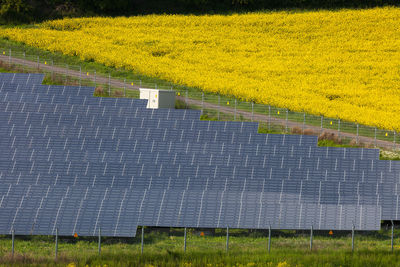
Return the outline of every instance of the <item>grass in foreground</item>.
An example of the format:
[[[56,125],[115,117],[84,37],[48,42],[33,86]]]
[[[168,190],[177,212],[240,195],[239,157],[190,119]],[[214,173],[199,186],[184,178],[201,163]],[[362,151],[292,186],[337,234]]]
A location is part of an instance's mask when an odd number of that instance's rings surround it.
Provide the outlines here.
[[[140,255],[140,235],[134,238],[126,239],[104,238],[102,243],[101,256],[98,255],[96,238],[72,238],[68,237],[60,238],[58,260],[54,262],[54,237],[17,237],[15,245],[16,256],[11,257],[11,238],[3,237],[0,241],[0,264],[7,265],[11,264],[15,266],[24,265],[64,266],[72,263],[78,266],[178,266],[339,266],[399,266],[400,255],[399,246],[395,243],[395,252],[391,254],[389,231],[385,231],[362,233],[356,233],[355,246],[355,252],[351,253],[351,237],[349,232],[334,232],[333,236],[329,236],[327,231],[314,232],[313,252],[309,250],[309,233],[305,231],[296,233],[292,231],[273,231],[273,236],[271,244],[271,252],[267,254],[267,231],[254,231],[232,230],[229,245],[229,253],[225,252],[226,239],[224,230],[217,230],[214,235],[206,231],[206,236],[200,236],[200,231],[189,230],[187,242],[187,252],[183,253],[183,229],[157,229],[145,234],[144,254]],[[397,238],[395,242],[400,242]]]

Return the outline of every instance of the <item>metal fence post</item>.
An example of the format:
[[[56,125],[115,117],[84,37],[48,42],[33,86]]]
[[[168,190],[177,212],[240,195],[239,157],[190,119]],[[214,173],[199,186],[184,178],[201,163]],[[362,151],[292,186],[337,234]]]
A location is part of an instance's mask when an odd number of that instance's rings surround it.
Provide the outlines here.
[[[312,250],[313,242],[313,226],[311,226],[310,233],[310,252]]]
[[[82,70],[81,66],[79,66],[79,86],[81,86],[81,76]]]
[[[155,82],[155,89],[157,89],[157,84]]]
[[[141,254],[143,254],[144,240],[144,226],[142,226],[141,239]]]
[[[305,122],[306,116],[304,111],[303,113],[303,121],[302,134],[304,134],[305,126]]]
[[[359,125],[357,122],[357,126],[356,139],[356,143],[358,146],[359,138]]]
[[[226,229],[226,252],[230,251],[229,250],[229,225]]]
[[[218,120],[220,120],[220,95],[218,95]]]
[[[185,100],[186,108],[187,110],[189,106],[188,103],[188,90],[186,90]]]
[[[57,260],[58,252],[58,228],[56,228],[55,244],[55,260]]]
[[[270,126],[271,120],[271,107],[269,104],[268,109],[269,113],[268,114],[268,131],[272,130],[271,129],[271,124]]]
[[[374,133],[375,131],[374,137],[375,149],[377,146],[377,129],[375,126],[375,130]]]
[[[94,86],[97,87],[96,80],[96,70],[94,70]]]
[[[12,229],[12,257],[14,257],[14,253],[15,243],[14,245],[15,241],[15,231],[16,230]]]
[[[139,82],[140,87],[142,87],[142,81],[140,79]]]
[[[235,98],[235,102],[234,113],[234,121],[236,121],[236,113],[237,105],[237,101]]]
[[[252,101],[251,104],[252,108],[251,121],[253,121],[254,111],[254,104]]]
[[[285,133],[289,132],[288,131],[288,109],[286,109],[286,120]]]
[[[66,66],[66,72],[65,79],[65,83],[67,83],[68,79],[68,69],[69,67],[67,63]]]
[[[108,85],[109,89],[108,87],[109,91],[108,89],[109,93],[109,96],[111,96],[111,76],[109,72],[109,87]]]
[[[203,115],[204,109],[204,92],[202,92],[202,98],[201,102],[202,100],[201,105],[201,115]]]
[[[396,148],[396,131],[393,131],[393,137],[394,135],[393,142],[393,150],[397,149]]]
[[[124,97],[126,97],[126,79],[124,79]]]
[[[391,221],[391,225],[392,223],[391,230],[391,250],[393,253],[394,245],[394,224],[392,219]]]
[[[355,227],[353,223],[352,230],[352,252],[354,252],[354,235]]]
[[[321,116],[321,135],[323,131],[323,116]]]
[[[269,228],[268,241],[268,253],[270,253],[271,243],[271,227],[269,224]]]
[[[25,73],[25,63],[26,55],[26,51],[24,51],[23,54],[23,58],[24,62],[23,66],[23,70]]]
[[[338,121],[338,136],[340,139],[340,118]]]
[[[9,49],[9,67],[11,67],[11,55],[12,51],[10,47]]]
[[[39,71],[39,54],[37,57],[37,68]]]
[[[54,69],[53,71],[54,65],[54,60],[52,59],[51,63],[52,61],[51,65],[52,63],[51,67],[52,65],[51,72],[51,79],[54,80]]]
[[[101,229],[99,226],[98,239],[98,253],[100,256],[101,252]]]
[[[184,252],[186,252],[186,246],[187,242],[186,244],[187,240],[187,229],[185,226],[184,231]]]

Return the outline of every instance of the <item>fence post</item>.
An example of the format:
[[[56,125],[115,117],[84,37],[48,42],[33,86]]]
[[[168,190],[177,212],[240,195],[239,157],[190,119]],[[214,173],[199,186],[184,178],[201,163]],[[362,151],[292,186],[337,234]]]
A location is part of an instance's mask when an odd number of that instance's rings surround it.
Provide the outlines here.
[[[155,82],[155,89],[157,89],[157,84]]]
[[[323,131],[323,116],[321,116],[321,135]]]
[[[144,226],[142,226],[141,239],[141,254],[143,254],[144,240]]]
[[[226,229],[226,252],[230,251],[229,250],[229,225]]]
[[[15,231],[16,230],[12,229],[12,257],[14,257],[14,252],[15,244],[14,246],[15,238]]]
[[[58,252],[58,228],[56,228],[55,244],[55,260],[57,260]]]
[[[186,90],[185,100],[186,108],[187,110],[188,108],[188,90]]]
[[[140,79],[139,82],[140,87],[142,87],[142,81]]]
[[[393,137],[394,135],[393,142],[393,150],[397,149],[396,148],[396,131],[393,131]]]
[[[352,230],[352,252],[354,252],[354,229],[355,231],[354,227],[355,228],[353,223]]]
[[[220,95],[218,95],[218,120],[220,120]]]
[[[186,246],[187,242],[186,244],[187,240],[187,229],[185,226],[184,231],[184,252],[186,252]]]
[[[268,241],[268,253],[270,253],[271,243],[271,227],[269,224],[269,228]]]
[[[392,223],[391,230],[391,251],[393,254],[394,244],[394,224],[392,219],[391,221],[391,225]]]
[[[65,83],[67,83],[68,79],[68,69],[69,67],[67,63],[66,66],[66,72],[65,79]]]
[[[26,51],[24,51],[23,54],[23,58],[24,62],[23,67],[23,72],[25,72],[25,63],[26,55]]]
[[[39,71],[39,54],[37,57],[37,68]]]
[[[303,114],[303,123],[302,130],[302,134],[304,134],[305,124],[305,120],[306,116],[304,111]]]
[[[96,70],[94,70],[94,86],[97,87],[96,80]]]
[[[124,97],[126,97],[126,77],[124,80]]]
[[[375,145],[375,149],[377,146],[377,129],[375,126],[374,130],[375,129],[374,139]]]
[[[237,101],[235,98],[235,102],[234,113],[234,121],[236,121],[236,113],[237,105]]]
[[[80,64],[79,69],[79,86],[81,86],[81,77],[82,69]]]
[[[101,252],[101,229],[99,226],[98,239],[98,253],[100,256]]]
[[[358,146],[359,138],[359,125],[357,122],[357,130],[356,139],[356,143]]]
[[[313,226],[311,226],[310,233],[310,251],[312,251],[313,241]]]
[[[338,121],[338,136],[340,140],[340,118]]]
[[[288,133],[288,109],[286,109],[286,120],[285,133]]]
[[[9,66],[11,69],[11,55],[12,51],[10,47],[9,49]]]
[[[269,104],[268,108],[269,112],[268,117],[268,131],[272,130],[271,129],[270,125],[271,121],[271,107]]]
[[[251,121],[253,121],[254,111],[254,104],[255,103],[251,102],[252,110]]]
[[[201,102],[202,100],[201,105],[201,115],[203,115],[204,109],[204,92],[202,92],[202,98]]]
[[[111,76],[109,72],[109,89],[108,87],[109,91],[108,89],[109,93],[109,96],[111,96]]]
[[[51,62],[52,62],[51,75],[51,79],[54,80],[54,69],[53,71],[54,65],[54,61],[53,58]]]

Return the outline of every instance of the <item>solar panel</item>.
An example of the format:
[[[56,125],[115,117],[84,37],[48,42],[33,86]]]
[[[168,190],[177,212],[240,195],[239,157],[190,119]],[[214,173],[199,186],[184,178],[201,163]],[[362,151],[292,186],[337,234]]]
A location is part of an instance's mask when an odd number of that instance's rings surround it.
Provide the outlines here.
[[[36,85],[27,83],[20,85],[4,81],[0,79],[0,176],[0,233],[9,233],[13,229],[19,234],[54,234],[56,227],[61,235],[97,235],[99,230],[106,236],[134,236],[138,225],[173,227],[220,227],[266,229],[270,226],[274,229],[325,229],[350,230],[354,226],[360,230],[379,230],[381,219],[397,218],[398,208],[397,186],[400,169],[400,163],[378,161],[379,150],[344,148],[322,148],[316,146],[317,137],[257,134],[258,123],[198,121],[200,111],[176,110],[150,110],[144,108],[145,101],[128,99],[96,98],[91,96],[92,88]]]

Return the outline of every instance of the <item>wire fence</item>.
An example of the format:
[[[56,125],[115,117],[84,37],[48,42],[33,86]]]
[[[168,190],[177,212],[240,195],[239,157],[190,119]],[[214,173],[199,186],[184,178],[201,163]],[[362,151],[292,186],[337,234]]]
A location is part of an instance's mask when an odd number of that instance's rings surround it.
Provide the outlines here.
[[[363,125],[357,123],[345,121],[337,118],[329,118],[308,114],[304,112],[295,112],[288,109],[255,103],[242,101],[232,97],[202,92],[198,89],[173,85],[167,82],[160,81],[156,83],[143,79],[129,79],[129,71],[116,69],[112,71],[108,68],[99,68],[89,67],[85,64],[79,65],[71,65],[62,60],[40,56],[9,48],[0,48],[1,53],[0,60],[6,66],[22,72],[41,72],[47,74],[44,83],[67,84],[81,86],[96,86],[96,94],[103,96],[124,97],[132,97],[139,98],[139,88],[150,88],[168,90],[175,90],[177,98],[177,108],[191,108],[201,110],[202,119],[238,121],[258,121],[269,132],[308,134],[318,135],[327,132],[333,134],[339,139],[351,139],[356,146],[362,144],[367,147],[383,147],[394,150],[399,150],[400,136],[396,131]]]

